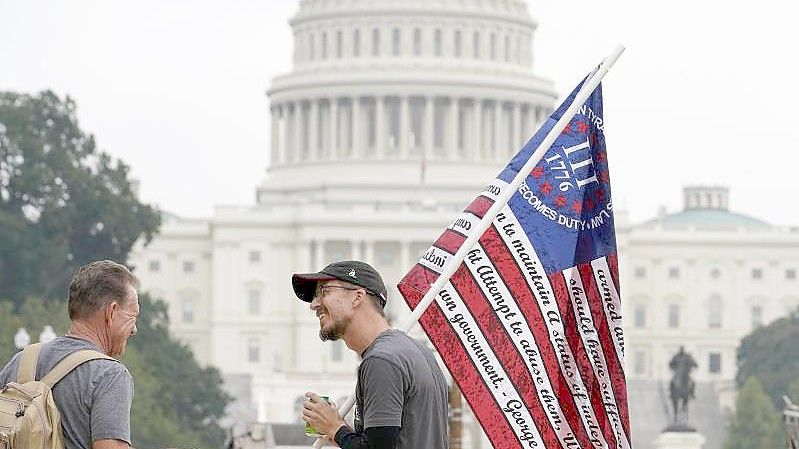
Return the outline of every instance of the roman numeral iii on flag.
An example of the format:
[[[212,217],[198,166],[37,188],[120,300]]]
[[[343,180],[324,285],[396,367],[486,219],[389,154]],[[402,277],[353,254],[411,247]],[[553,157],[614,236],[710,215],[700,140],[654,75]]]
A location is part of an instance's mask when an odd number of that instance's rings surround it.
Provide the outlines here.
[[[438,351],[495,448],[630,448],[630,431],[623,363],[624,351],[615,236],[602,107],[601,79],[622,51],[621,47],[571,93],[506,167],[448,227],[397,286]]]

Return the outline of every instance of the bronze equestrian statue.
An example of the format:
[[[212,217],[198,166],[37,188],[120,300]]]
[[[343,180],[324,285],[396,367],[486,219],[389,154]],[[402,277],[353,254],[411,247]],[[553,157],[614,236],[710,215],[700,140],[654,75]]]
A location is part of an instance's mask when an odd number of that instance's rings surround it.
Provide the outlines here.
[[[687,423],[688,402],[695,398],[695,382],[690,376],[691,371],[697,367],[697,364],[693,357],[685,351],[683,346],[681,346],[678,353],[673,356],[669,363],[669,367],[674,373],[669,385],[669,390],[673,408],[673,420],[670,426],[665,430],[678,431],[693,431],[696,430]]]

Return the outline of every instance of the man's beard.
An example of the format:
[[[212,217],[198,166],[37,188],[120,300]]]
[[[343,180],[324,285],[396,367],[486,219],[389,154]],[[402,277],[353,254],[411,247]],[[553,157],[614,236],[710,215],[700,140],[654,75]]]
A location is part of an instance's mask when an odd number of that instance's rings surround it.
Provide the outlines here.
[[[332,326],[328,328],[320,327],[319,336],[322,341],[328,341],[326,340],[334,341],[340,339],[346,330],[350,322],[350,318],[339,318],[333,322]]]

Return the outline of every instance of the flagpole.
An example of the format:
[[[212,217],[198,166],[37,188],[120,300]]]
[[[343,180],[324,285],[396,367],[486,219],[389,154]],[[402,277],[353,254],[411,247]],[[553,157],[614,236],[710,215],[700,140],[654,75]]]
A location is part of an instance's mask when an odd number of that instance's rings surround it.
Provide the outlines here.
[[[443,270],[408,318],[399,329],[407,333],[412,329],[446,283],[460,266],[467,253],[472,249],[482,235],[493,222],[495,218],[528,176],[531,171],[548,150],[579,109],[585,102],[620,56],[624,50],[623,45],[618,45],[613,51],[602,63],[592,76],[582,85],[574,100],[511,182],[507,188],[502,192],[455,254],[447,263]],[[345,402],[339,409],[339,414],[344,417],[356,402],[354,393]],[[323,445],[324,440],[320,438],[314,443],[313,448],[318,449]]]

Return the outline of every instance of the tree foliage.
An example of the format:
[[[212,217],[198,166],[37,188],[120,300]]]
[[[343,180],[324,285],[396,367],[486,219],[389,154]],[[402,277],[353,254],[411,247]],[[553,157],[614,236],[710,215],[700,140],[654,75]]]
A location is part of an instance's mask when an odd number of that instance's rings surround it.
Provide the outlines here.
[[[97,150],[93,136],[85,134],[77,124],[75,102],[69,98],[63,100],[51,92],[43,92],[34,96],[0,91],[0,367],[14,354],[13,337],[19,327],[26,328],[35,342],[44,324],[52,325],[58,334],[64,333],[69,325],[65,301],[68,280],[78,267],[92,260],[110,259],[124,263],[134,242],[141,238],[148,241],[159,226],[159,214],[152,208],[139,202],[129,179],[126,165]],[[139,333],[131,339],[123,361],[133,375],[135,387],[132,420],[134,444],[141,449],[168,447],[218,448],[222,445],[224,433],[218,424],[230,399],[221,389],[221,377],[216,369],[200,367],[187,347],[170,338],[165,304],[150,300],[144,293],[140,298]]]
[[[765,392],[761,384],[755,376],[748,378],[739,392],[736,404],[736,412],[729,418],[727,437],[723,449],[779,449],[784,447],[784,440],[781,417]]]
[[[776,408],[781,410],[783,403],[782,396],[788,393],[789,385],[799,377],[799,320],[799,313],[795,312],[788,316],[780,319],[767,326],[759,328],[743,339],[738,351],[738,357],[739,367],[737,375],[737,382],[739,386],[751,376],[757,377]]]
[[[787,396],[790,398],[793,403],[799,405],[799,375],[790,385],[787,392]]]
[[[220,373],[214,368],[201,368],[197,363],[190,349],[186,346],[170,339],[168,332],[168,318],[166,305],[162,302],[153,302],[145,293],[142,297],[142,305],[138,324],[139,332],[135,338],[131,339],[131,345],[135,350],[131,356],[140,358],[144,363],[132,363],[142,372],[154,380],[154,384],[159,388],[150,390],[153,395],[149,400],[155,403],[154,409],[164,411],[175,423],[185,438],[192,438],[204,444],[192,443],[190,439],[185,442],[174,442],[169,444],[181,447],[221,447],[225,436],[224,430],[218,425],[231,398],[221,390],[222,379]],[[141,413],[135,413],[136,419],[151,419],[147,415],[148,406],[142,402]],[[135,377],[137,393],[139,389],[139,378]],[[162,446],[164,440],[156,439]],[[141,434],[142,439],[149,437]]]
[[[76,118],[76,103],[68,97],[63,100],[49,90],[35,95],[0,92],[0,298],[8,298],[19,304],[25,297],[60,298],[66,281],[76,268],[90,261],[102,258],[125,260],[133,244],[142,236],[148,241],[159,225],[160,216],[154,209],[139,202],[128,176],[128,166],[97,150],[94,137],[81,131]]]

